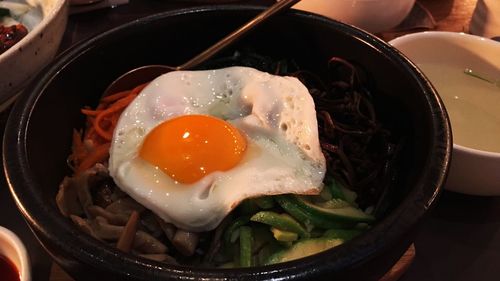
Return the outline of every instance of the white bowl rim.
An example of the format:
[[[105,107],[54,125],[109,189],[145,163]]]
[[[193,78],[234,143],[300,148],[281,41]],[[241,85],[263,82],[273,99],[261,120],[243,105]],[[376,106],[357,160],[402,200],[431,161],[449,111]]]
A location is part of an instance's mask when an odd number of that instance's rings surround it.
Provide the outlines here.
[[[481,44],[490,44],[495,45],[500,44],[500,42],[487,38],[462,32],[438,31],[426,31],[422,32],[418,32],[410,34],[407,34],[389,41],[389,43],[396,48],[398,44],[410,42],[416,40],[438,38],[443,38],[456,40],[458,38],[465,38],[465,40],[474,41],[481,41]],[[474,154],[486,158],[500,159],[500,152],[496,152],[477,149],[455,143],[453,143],[453,148],[464,152],[470,154]]]
[[[500,159],[500,152],[496,152],[488,151],[477,149],[472,148],[458,144],[453,143],[455,144],[453,144],[454,149],[460,150],[464,152],[469,154],[473,154],[478,155],[485,158],[491,158],[496,159],[496,158]]]
[[[2,226],[0,226],[0,236],[5,238],[5,240],[8,240],[15,250],[19,257],[21,263],[21,267],[20,271],[21,281],[27,281],[31,280],[31,274],[30,261],[27,250],[24,244],[18,236],[13,232],[9,229]]]
[[[394,44],[407,43],[406,41],[410,41],[422,39],[436,38],[445,38],[450,39],[463,38],[467,38],[464,40],[476,40],[485,42],[485,44],[493,44],[491,45],[499,44],[499,42],[492,39],[462,32],[440,31],[424,31],[422,32],[417,32],[404,35],[396,38],[389,41],[389,44],[397,48],[398,47]]]
[[[58,13],[65,5],[67,0],[53,0],[55,3],[55,7],[51,10],[49,14],[43,14],[42,20],[36,25],[34,29],[28,32],[28,34],[10,48],[0,55],[0,63],[6,58],[16,51],[25,44],[25,42],[31,41],[33,37],[39,36],[40,33]]]

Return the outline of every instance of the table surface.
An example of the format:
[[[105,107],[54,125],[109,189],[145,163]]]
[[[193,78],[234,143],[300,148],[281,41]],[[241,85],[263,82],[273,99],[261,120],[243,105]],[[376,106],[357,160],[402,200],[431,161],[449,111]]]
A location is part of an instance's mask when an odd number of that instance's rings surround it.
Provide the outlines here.
[[[438,203],[423,223],[415,241],[416,257],[401,281],[425,280],[430,281],[471,281],[499,280],[500,272],[500,197],[482,197],[465,195],[444,191],[439,199]],[[78,41],[139,17],[161,11],[197,5],[196,1],[146,0],[130,0],[129,4],[82,14],[71,15],[61,46],[61,51]],[[31,255],[33,271],[33,281],[47,281],[49,277],[52,261],[38,243],[24,222],[9,193],[3,173],[0,173],[0,205],[4,211],[0,218],[0,224],[9,228],[18,234],[25,243]],[[429,10],[436,22],[436,30],[442,30],[458,32],[467,32],[470,19],[477,0],[418,0],[421,5]],[[272,0],[241,1],[246,4],[271,4]],[[2,134],[8,111],[0,113],[0,126]],[[409,31],[381,34],[384,39],[389,39]]]

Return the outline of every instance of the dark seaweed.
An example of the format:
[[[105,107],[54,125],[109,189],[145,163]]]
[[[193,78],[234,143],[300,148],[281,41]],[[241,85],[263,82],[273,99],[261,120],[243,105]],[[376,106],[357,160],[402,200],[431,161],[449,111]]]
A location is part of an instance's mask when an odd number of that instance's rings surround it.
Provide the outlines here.
[[[377,112],[373,105],[373,94],[367,87],[370,83],[368,74],[363,71],[361,67],[341,58],[333,57],[324,64],[326,75],[323,77],[310,70],[303,69],[292,59],[278,59],[257,54],[251,50],[236,51],[232,56],[215,59],[200,67],[204,69],[218,68],[230,66],[248,66],[277,75],[295,76],[308,88],[315,102],[319,127],[320,140],[323,152],[327,160],[327,177],[331,177],[358,194],[357,202],[362,209],[373,206],[382,208],[381,201],[382,196],[392,181],[395,172],[393,167],[400,149],[400,140],[389,131],[377,118]]]

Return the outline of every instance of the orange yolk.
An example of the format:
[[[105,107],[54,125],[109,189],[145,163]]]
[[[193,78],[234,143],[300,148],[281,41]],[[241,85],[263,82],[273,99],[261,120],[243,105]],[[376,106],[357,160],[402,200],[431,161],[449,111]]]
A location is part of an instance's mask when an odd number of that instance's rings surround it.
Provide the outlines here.
[[[186,115],[168,120],[154,128],[146,137],[139,152],[140,157],[163,170],[168,175],[178,182],[188,184],[196,182],[206,175],[216,171],[226,171],[235,166],[241,159],[246,148],[246,140],[236,128],[227,122],[210,116],[200,115]]]

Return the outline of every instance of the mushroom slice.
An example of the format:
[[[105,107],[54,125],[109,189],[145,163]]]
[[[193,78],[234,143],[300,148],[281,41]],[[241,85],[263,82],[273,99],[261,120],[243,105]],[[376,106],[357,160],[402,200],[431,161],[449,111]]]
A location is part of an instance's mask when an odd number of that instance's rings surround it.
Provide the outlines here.
[[[155,216],[156,220],[159,224],[161,229],[162,229],[169,241],[172,241],[177,230],[177,227],[174,225],[170,223],[165,222],[164,220],[157,216]]]
[[[162,254],[167,252],[168,248],[161,242],[152,236],[143,231],[138,230],[135,234],[132,249],[140,253],[145,254]],[[105,218],[98,216],[92,221],[91,226],[93,231],[97,237],[104,240],[117,241],[125,230],[125,226],[118,226],[109,224]]]
[[[199,238],[199,234],[198,233],[190,232],[179,229],[178,229],[175,234],[172,240],[172,243],[177,250],[182,254],[185,256],[192,256],[197,246]]]
[[[129,218],[127,215],[123,214],[116,214],[108,211],[99,206],[95,205],[92,205],[87,208],[88,213],[91,215],[91,218],[94,218],[98,216],[104,217],[109,223],[115,225],[124,226],[127,222]]]
[[[65,177],[61,183],[58,192],[56,196],[56,203],[60,211],[63,215],[67,217],[73,215],[79,216],[83,214],[83,210],[78,199],[77,191],[73,183],[73,179],[69,177]]]
[[[132,212],[133,211],[137,211],[138,213],[142,213],[145,209],[145,207],[141,205],[137,202],[131,198],[121,198],[112,203],[105,208],[108,211],[117,214],[123,214],[127,215],[127,218]]]
[[[97,239],[99,239],[95,233],[94,232],[92,226],[87,219],[84,219],[78,216],[74,215],[71,215],[69,216],[75,225],[76,225],[85,233],[86,233],[92,236]]]
[[[140,230],[136,232],[136,234],[133,245],[133,249],[141,253],[146,254],[162,254],[167,252],[168,248],[161,242],[152,236],[145,232]]]

